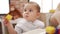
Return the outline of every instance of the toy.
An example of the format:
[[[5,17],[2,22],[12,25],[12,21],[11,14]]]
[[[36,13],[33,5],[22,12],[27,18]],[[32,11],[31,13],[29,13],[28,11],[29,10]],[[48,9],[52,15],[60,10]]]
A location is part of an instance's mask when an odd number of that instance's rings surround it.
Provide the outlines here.
[[[12,18],[12,17],[9,13],[6,17],[7,20],[11,20]]]
[[[59,24],[56,29],[56,33],[54,34],[60,34],[60,24]]]
[[[56,30],[55,27],[51,26],[47,26],[46,29],[46,33],[49,34],[54,34]]]

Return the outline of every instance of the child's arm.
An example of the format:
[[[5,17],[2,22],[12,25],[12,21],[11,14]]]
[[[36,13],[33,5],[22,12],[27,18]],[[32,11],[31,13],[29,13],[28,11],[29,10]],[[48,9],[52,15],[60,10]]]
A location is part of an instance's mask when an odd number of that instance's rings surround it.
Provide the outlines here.
[[[5,21],[3,21],[5,26],[7,27],[9,34],[17,34],[12,25],[13,24],[9,24],[11,23],[6,19],[3,20]]]
[[[12,25],[9,21],[8,17],[11,19],[12,18],[8,16],[6,17],[5,17],[3,22],[6,27],[7,27],[9,34],[17,34],[17,33],[14,29]]]

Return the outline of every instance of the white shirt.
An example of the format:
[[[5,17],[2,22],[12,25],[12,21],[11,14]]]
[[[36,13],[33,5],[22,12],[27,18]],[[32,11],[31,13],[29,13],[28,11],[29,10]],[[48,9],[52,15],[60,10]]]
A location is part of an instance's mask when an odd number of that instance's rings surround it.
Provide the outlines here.
[[[20,19],[19,21],[18,19],[18,22],[16,26],[15,27],[16,32],[19,34],[21,34],[28,31],[33,30],[39,28],[44,28],[45,24],[44,26],[44,23],[38,20],[35,20],[33,23],[28,21],[24,19]]]

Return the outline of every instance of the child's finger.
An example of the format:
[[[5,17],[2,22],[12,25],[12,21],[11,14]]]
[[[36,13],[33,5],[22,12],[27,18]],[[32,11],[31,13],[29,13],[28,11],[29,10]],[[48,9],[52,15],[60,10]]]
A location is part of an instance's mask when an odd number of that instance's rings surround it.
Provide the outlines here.
[[[5,17],[3,23],[4,21],[4,24],[10,23],[9,22]]]

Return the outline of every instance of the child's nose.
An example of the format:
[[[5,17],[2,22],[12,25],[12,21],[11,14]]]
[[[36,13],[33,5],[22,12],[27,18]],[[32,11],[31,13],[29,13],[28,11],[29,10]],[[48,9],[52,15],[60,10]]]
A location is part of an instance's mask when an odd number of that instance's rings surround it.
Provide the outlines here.
[[[26,15],[27,14],[30,12],[26,11]]]

